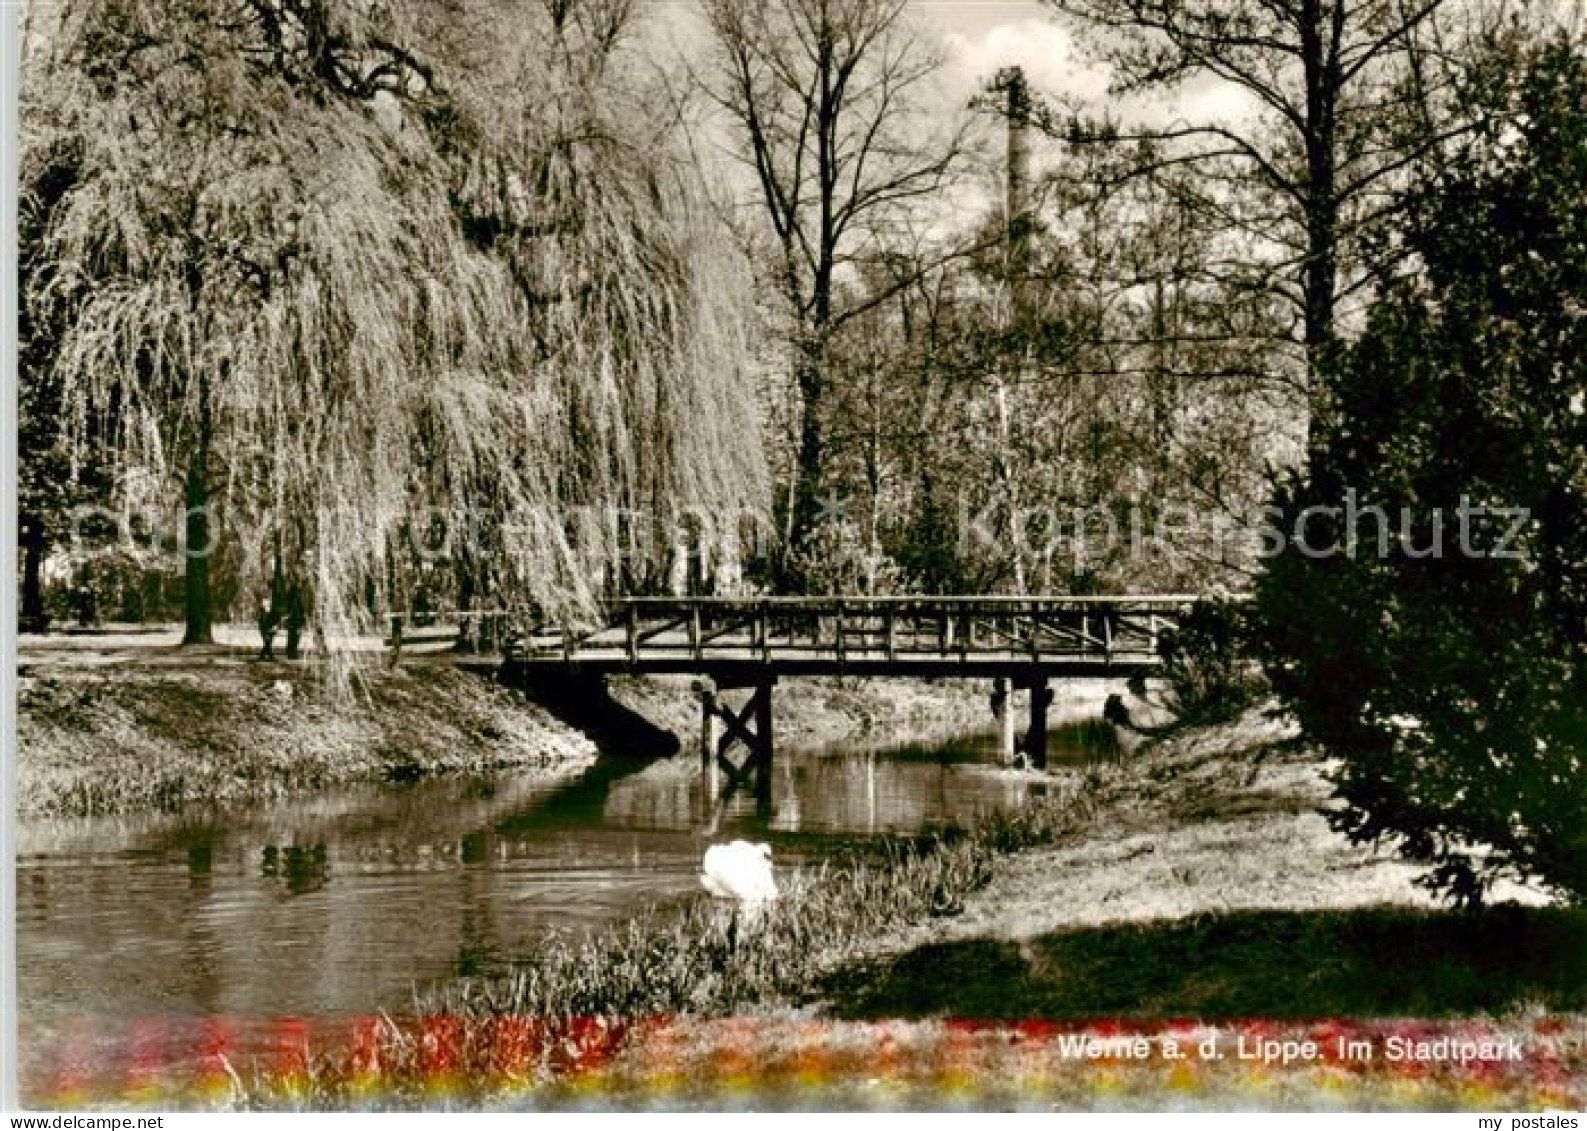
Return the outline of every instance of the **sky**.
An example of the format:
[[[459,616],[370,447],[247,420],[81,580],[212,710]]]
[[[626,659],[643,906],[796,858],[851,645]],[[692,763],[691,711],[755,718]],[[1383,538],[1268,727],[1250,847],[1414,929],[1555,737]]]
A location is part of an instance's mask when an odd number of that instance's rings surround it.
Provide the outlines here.
[[[1035,91],[1068,96],[1095,110],[1119,110],[1129,118],[1164,123],[1175,118],[1236,119],[1250,112],[1247,97],[1231,85],[1212,77],[1187,83],[1172,101],[1119,103],[1108,94],[1108,69],[1088,56],[1050,7],[1035,0],[908,0],[910,16],[923,33],[939,40],[944,62],[943,85],[947,94],[961,103],[976,92],[983,81],[1004,66],[1020,65]]]
[[[1021,65],[1036,89],[1103,97],[1108,76],[1081,58],[1070,36],[1047,7],[1032,0],[910,0],[910,17],[927,33],[940,39],[945,68],[944,83],[968,98],[986,78],[1004,66]]]
[[[1162,123],[1179,116],[1196,117],[1239,115],[1245,105],[1244,96],[1216,78],[1192,83],[1178,93],[1176,106],[1165,103],[1119,106],[1107,95],[1108,75],[1106,69],[1088,58],[1050,7],[1038,0],[906,0],[907,17],[924,39],[938,50],[944,64],[936,82],[946,110],[961,109],[989,77],[1005,66],[1020,65],[1036,91],[1070,96],[1097,109],[1119,109],[1134,117]],[[672,42],[688,56],[704,37],[695,0],[661,0]]]

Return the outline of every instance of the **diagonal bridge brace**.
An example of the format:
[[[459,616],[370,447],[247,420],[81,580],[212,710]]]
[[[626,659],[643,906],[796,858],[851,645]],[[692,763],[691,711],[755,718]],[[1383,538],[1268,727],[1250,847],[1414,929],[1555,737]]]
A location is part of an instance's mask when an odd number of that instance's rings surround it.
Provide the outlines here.
[[[717,686],[711,680],[700,680],[694,685],[702,706],[701,760],[708,774],[718,769],[726,776],[725,792],[730,794],[753,780],[757,796],[764,794],[769,801],[770,775],[773,753],[772,680],[751,684],[751,695],[742,708],[736,711],[722,699]],[[748,754],[740,763],[732,758],[735,748],[742,746]]]
[[[750,728],[750,719],[757,714],[757,697],[752,695],[741,711],[736,714],[718,699],[715,708],[717,715],[726,728],[716,747],[716,761],[735,786],[753,770],[756,762],[764,756],[765,739]],[[736,745],[743,745],[750,755],[741,763],[736,763],[728,756]]]

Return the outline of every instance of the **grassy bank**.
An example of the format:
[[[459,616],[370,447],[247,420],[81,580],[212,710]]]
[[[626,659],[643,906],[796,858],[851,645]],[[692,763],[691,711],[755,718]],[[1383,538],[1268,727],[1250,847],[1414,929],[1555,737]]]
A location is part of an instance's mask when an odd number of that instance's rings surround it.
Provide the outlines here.
[[[1232,911],[1159,921],[1045,932],[1021,941],[983,937],[921,946],[885,963],[842,970],[822,987],[834,1016],[845,1018],[932,1018],[1053,1020],[1188,1017],[1222,1020],[1256,1017],[1283,1019],[1501,1016],[1530,1008],[1575,1012],[1587,1011],[1587,913],[1579,909],[1504,906],[1466,913],[1387,905],[1344,910]]]
[[[439,773],[509,768],[564,771],[595,758],[594,746],[522,697],[467,673],[435,666],[373,670],[357,696],[338,700],[312,671],[295,665],[213,661],[181,667],[132,665],[35,670],[23,680],[19,698],[18,811],[23,815],[79,816],[202,803],[244,803],[357,782],[412,779]]]

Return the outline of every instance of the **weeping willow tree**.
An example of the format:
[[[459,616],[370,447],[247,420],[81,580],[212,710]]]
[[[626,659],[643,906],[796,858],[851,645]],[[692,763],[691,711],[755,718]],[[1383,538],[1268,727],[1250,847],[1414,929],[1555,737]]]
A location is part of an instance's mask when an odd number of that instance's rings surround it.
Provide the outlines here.
[[[186,512],[187,642],[210,639],[209,549],[234,539],[244,586],[270,604],[294,594],[322,637],[360,626],[375,582],[399,588],[404,540],[438,521],[468,541],[452,558],[471,587],[489,582],[497,602],[564,611],[584,607],[606,586],[631,584],[665,563],[666,546],[621,544],[616,522],[579,522],[571,537],[568,515],[642,510],[664,522],[686,503],[729,510],[756,506],[765,488],[746,400],[733,388],[742,366],[742,295],[727,247],[714,236],[668,126],[612,65],[627,32],[628,5],[551,0],[516,19],[488,2],[425,9],[421,26],[352,0],[76,0],[30,24],[24,83],[24,170],[70,163],[73,176],[32,249],[28,301],[60,329],[49,362],[74,411],[66,425],[75,444],[99,443],[123,466],[158,469]]]
[[[559,414],[521,437],[526,461],[549,456],[545,498],[561,527],[542,539],[533,570],[574,588],[593,582],[608,589],[656,589],[676,570],[688,536],[731,544],[735,516],[763,515],[766,488],[753,391],[744,377],[752,293],[746,271],[708,207],[696,167],[679,143],[678,124],[665,91],[645,78],[648,68],[635,40],[633,0],[481,0],[464,20],[430,37],[469,80],[422,117],[452,169],[451,194],[470,243],[506,264],[528,307],[529,360]],[[426,460],[443,477],[429,486],[435,497],[465,502],[470,516],[490,512],[473,495],[492,483],[460,484],[452,473],[472,461]],[[511,540],[489,561],[516,561]]]

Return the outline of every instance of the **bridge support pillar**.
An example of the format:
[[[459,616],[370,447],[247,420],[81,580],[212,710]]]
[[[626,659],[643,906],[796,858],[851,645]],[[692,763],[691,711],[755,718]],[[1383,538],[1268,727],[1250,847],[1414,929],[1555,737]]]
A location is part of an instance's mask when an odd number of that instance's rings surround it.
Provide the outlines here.
[[[992,711],[998,723],[1000,761],[1006,765],[1013,763],[1016,752],[1015,727],[1015,711],[1012,699],[1012,688],[1009,680],[1002,677],[994,678],[990,702]]]
[[[1043,676],[1032,677],[1029,683],[1030,705],[1030,726],[1025,738],[1025,752],[1031,768],[1044,771],[1047,767],[1047,723],[1048,709],[1053,699],[1053,693]]]
[[[774,680],[764,680],[750,685],[751,695],[741,709],[735,710],[721,697],[717,684],[703,678],[694,684],[702,706],[701,748],[702,770],[708,796],[729,795],[748,784],[752,784],[758,808],[769,813],[771,803],[774,738],[772,695]],[[734,759],[734,752],[741,745],[747,753],[741,762]]]
[[[705,797],[708,804],[714,803],[720,793],[721,785],[716,759],[716,752],[720,737],[720,730],[715,686],[708,680],[696,680],[693,686],[701,704],[700,756],[702,781]]]

